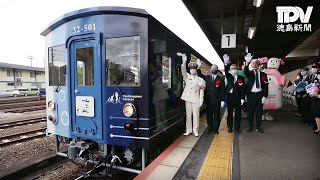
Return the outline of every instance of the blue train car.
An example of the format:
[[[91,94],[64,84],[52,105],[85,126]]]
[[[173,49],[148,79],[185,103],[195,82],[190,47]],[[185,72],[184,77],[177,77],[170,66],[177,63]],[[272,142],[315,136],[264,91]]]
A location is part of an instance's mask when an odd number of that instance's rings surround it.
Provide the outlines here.
[[[144,10],[131,8],[117,7],[97,7],[75,11],[62,16],[48,26],[41,34],[45,37],[46,71],[47,89],[46,87],[48,133],[57,135],[57,147],[62,143],[68,144],[68,154],[63,154],[57,148],[57,153],[73,159],[80,157],[90,157],[83,154],[100,154],[102,158],[107,156],[109,152],[113,154],[113,161],[116,157],[117,148],[124,152],[121,156],[132,162],[132,149],[142,149],[142,169],[145,165],[144,150],[149,149],[158,144],[163,140],[164,135],[173,132],[181,134],[184,130],[184,102],[180,100],[183,88],[183,82],[180,70],[181,58],[177,56],[178,52],[186,53],[189,58],[199,58],[209,65],[205,59]],[[133,172],[141,172],[134,170],[123,169]]]

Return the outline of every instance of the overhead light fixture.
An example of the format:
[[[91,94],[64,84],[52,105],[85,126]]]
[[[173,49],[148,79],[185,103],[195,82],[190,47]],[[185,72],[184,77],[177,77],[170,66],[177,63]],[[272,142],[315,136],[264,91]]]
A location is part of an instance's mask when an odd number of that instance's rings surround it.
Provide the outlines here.
[[[248,46],[245,47],[245,52],[248,53],[249,51],[248,50]]]
[[[251,39],[254,37],[256,29],[256,27],[249,27],[248,32],[248,38]]]
[[[259,7],[263,4],[264,0],[253,0],[253,5],[257,7],[258,8]]]
[[[177,52],[177,56],[182,56],[182,53],[181,52]]]

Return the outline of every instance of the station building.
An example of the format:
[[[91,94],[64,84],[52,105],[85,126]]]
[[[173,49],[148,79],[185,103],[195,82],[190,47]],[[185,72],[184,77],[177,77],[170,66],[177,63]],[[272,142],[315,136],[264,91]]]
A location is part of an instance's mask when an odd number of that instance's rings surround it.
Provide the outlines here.
[[[45,72],[44,68],[26,66],[22,65],[12,64],[0,62],[0,91],[25,88],[45,88]]]

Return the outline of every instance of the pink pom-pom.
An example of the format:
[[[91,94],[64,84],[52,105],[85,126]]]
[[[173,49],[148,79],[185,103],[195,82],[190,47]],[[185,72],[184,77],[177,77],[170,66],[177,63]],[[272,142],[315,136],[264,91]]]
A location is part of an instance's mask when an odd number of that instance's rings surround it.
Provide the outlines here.
[[[259,59],[260,63],[262,63],[263,64],[268,62],[268,58],[267,57],[263,57]]]

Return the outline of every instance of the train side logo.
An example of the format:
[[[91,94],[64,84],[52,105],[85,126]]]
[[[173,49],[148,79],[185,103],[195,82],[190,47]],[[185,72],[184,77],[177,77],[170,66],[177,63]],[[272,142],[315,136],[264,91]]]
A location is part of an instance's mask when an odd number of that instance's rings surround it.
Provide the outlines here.
[[[121,102],[121,98],[118,92],[113,93],[109,98],[108,96],[107,103],[118,104],[123,104]]]

